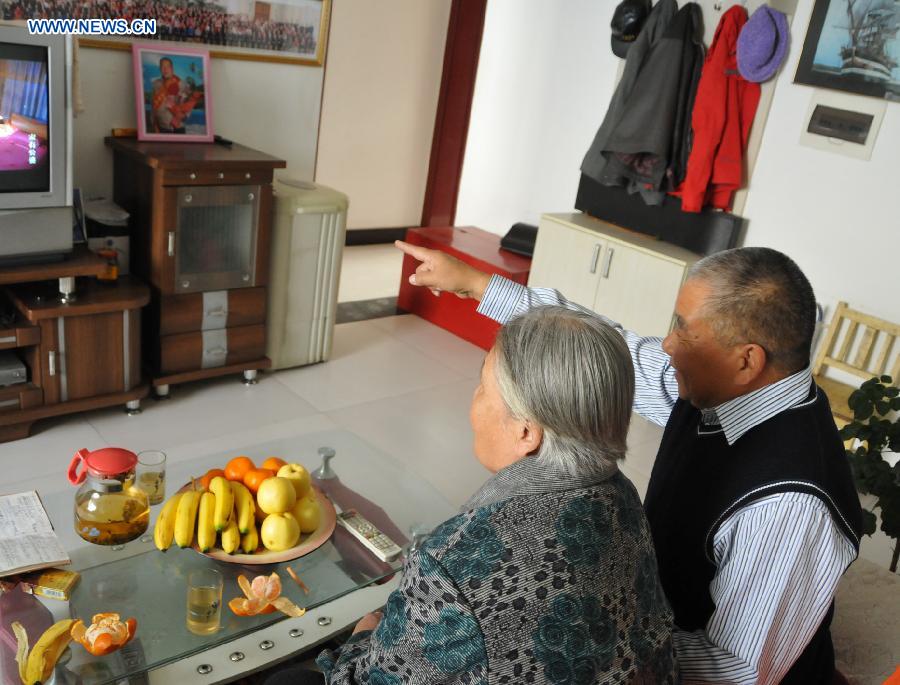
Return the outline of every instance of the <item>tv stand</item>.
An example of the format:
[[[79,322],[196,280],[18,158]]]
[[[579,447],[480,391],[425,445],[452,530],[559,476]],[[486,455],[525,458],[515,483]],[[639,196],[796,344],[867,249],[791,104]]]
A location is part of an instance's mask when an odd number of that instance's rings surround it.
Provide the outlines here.
[[[0,325],[0,350],[12,350],[28,368],[28,382],[0,387],[0,442],[24,438],[30,434],[33,423],[39,419],[122,404],[129,414],[140,412],[140,401],[148,395],[149,385],[141,378],[140,339],[140,309],[149,302],[149,289],[144,284],[126,277],[108,285],[93,278],[105,271],[106,261],[79,245],[67,259],[58,263],[0,268],[0,295],[14,312],[14,321]]]

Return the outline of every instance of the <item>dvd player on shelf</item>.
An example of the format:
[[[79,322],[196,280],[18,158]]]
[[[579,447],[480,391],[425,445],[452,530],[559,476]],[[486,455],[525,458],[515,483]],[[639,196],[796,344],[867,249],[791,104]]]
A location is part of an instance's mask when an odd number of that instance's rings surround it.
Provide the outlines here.
[[[0,352],[0,387],[3,387],[27,382],[27,370],[23,362],[12,352],[7,351],[5,352]]]

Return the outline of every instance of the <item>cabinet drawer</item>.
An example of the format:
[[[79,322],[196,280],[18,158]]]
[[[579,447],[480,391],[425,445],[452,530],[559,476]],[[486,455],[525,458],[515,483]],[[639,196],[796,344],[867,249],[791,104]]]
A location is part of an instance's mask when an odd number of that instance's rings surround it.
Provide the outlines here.
[[[256,325],[169,335],[160,338],[160,372],[167,374],[224,366],[259,359],[265,355],[266,339],[266,330],[264,325]]]
[[[169,186],[196,185],[259,185],[271,183],[273,176],[272,169],[257,170],[253,169],[168,169],[163,171],[163,185]]]
[[[39,326],[20,325],[7,328],[0,328],[0,350],[30,346],[39,344],[41,339]]]
[[[24,383],[19,385],[4,387],[0,388],[0,414],[10,412],[22,410],[38,406],[42,403],[43,398],[43,394],[41,389],[29,383]]]
[[[161,296],[159,301],[160,315],[160,334],[164,336],[180,333],[248,326],[265,322],[267,302],[266,289],[258,287],[171,296]]]

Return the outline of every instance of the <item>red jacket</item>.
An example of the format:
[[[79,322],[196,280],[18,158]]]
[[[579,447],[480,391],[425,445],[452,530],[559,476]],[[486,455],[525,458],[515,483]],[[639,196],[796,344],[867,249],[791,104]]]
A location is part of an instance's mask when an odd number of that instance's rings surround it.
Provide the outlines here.
[[[697,213],[706,205],[725,210],[730,210],[734,193],[742,184],[743,156],[760,96],[760,84],[747,82],[737,71],[736,49],[739,32],[747,20],[747,10],[739,5],[733,5],[722,17],[717,27],[714,39],[705,60],[698,87],[692,115],[693,141],[684,182],[674,194],[682,196],[682,210]]]

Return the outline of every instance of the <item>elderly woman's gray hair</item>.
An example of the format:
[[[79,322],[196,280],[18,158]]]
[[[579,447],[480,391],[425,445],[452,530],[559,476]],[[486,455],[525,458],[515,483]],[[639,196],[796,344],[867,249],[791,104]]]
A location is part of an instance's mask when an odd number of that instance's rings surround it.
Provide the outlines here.
[[[500,392],[511,414],[517,418],[531,420],[543,429],[543,439],[537,458],[575,475],[586,475],[604,470],[626,454],[626,441],[634,394],[634,372],[630,354],[621,335],[596,315],[555,306],[535,308],[507,323],[499,332],[495,344],[495,372]]]

